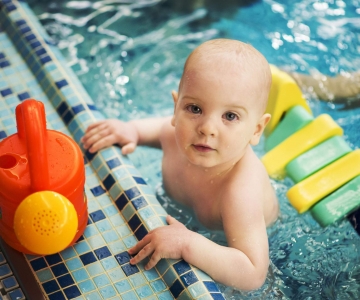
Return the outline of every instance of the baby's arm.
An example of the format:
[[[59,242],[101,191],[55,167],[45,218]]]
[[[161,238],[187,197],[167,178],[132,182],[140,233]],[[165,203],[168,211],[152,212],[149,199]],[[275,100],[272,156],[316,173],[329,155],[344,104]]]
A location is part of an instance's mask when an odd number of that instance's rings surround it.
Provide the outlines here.
[[[81,141],[86,149],[93,153],[105,147],[115,144],[119,144],[122,148],[122,154],[128,154],[134,151],[137,145],[145,145],[160,148],[160,142],[159,140],[161,129],[164,124],[170,117],[164,117],[162,118],[154,118],[135,120],[129,122],[125,122],[115,119],[104,120],[91,124],[87,129]]]
[[[224,223],[224,228],[228,242],[228,247],[219,245],[199,234],[191,231],[172,217],[168,216],[167,220],[170,225],[158,228],[152,231],[141,241],[128,252],[132,255],[139,253],[130,261],[133,265],[150,255],[150,260],[146,266],[146,269],[153,268],[161,258],[183,259],[189,263],[199,268],[211,276],[214,280],[226,285],[245,290],[251,290],[259,288],[265,281],[269,263],[268,252],[268,245],[265,222],[263,217],[262,208],[257,205],[250,204],[253,199],[241,199],[237,198],[222,209],[222,216]],[[223,195],[226,197],[230,195]]]

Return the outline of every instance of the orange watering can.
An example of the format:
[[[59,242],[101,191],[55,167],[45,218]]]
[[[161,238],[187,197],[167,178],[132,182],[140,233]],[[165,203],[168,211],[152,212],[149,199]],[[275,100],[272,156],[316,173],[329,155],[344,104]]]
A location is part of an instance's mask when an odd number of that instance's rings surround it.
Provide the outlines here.
[[[16,107],[16,119],[18,132],[4,139],[0,144],[0,235],[6,243],[18,251],[29,254],[47,255],[58,252],[75,243],[83,233],[87,224],[88,217],[86,196],[84,192],[85,174],[83,158],[80,148],[70,137],[57,131],[46,129],[45,109],[43,103],[29,98]]]

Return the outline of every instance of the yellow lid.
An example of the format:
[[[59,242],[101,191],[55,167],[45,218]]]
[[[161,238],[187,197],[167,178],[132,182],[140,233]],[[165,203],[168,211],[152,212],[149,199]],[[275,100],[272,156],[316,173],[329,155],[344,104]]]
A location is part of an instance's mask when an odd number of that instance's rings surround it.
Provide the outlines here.
[[[60,194],[52,191],[42,191],[31,194],[22,201],[15,212],[14,223],[14,231],[20,243],[31,252],[41,255],[47,255],[56,253],[65,249],[73,240],[78,228],[78,220],[76,211],[72,203],[66,198]]]

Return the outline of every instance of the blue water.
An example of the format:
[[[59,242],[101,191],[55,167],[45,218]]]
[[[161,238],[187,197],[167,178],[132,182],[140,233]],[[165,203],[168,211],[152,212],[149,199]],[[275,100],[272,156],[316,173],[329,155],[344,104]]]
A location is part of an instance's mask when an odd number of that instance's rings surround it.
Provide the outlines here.
[[[228,37],[251,43],[265,55],[269,62],[290,71],[309,73],[321,72],[328,75],[360,70],[360,1],[316,1],[312,0],[294,1],[265,1],[208,0],[196,1],[184,0],[160,1],[154,0],[132,1],[48,1],[30,0],[30,5],[61,50],[98,106],[108,117],[126,120],[144,117],[170,115],[173,109],[170,91],[177,89],[184,61],[192,49],[209,38]],[[281,218],[269,231],[271,265],[265,285],[257,291],[249,293],[241,292],[222,286],[222,290],[227,299],[360,299],[360,238],[346,220],[323,229],[308,214],[298,215],[289,203],[285,195],[292,183],[289,178],[282,181],[272,181],[280,200]],[[194,220],[192,214],[166,197],[161,188],[161,151],[140,146],[130,157],[143,175],[153,187],[167,211],[185,223],[190,229],[198,231],[220,243],[226,243],[223,234],[206,230]],[[328,113],[344,128],[345,138],[353,149],[360,147],[360,110],[357,104],[337,104],[321,102],[309,94],[307,100],[315,114]],[[263,142],[254,149],[260,157],[263,153]]]

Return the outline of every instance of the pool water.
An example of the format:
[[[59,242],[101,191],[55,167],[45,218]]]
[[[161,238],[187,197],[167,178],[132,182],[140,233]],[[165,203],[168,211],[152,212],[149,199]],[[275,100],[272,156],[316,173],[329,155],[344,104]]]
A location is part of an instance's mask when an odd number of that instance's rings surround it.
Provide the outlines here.
[[[269,62],[287,70],[308,73],[320,72],[329,75],[360,70],[360,1],[311,0],[295,1],[281,1],[265,0],[261,1],[211,0],[194,1],[186,0],[141,0],[68,1],[51,1],[29,0],[29,4],[62,52],[99,108],[110,118],[120,118],[124,120],[154,116],[170,115],[173,110],[171,90],[176,90],[187,55],[198,45],[208,39],[222,37],[237,39],[250,43],[263,53]],[[269,236],[271,264],[265,285],[255,292],[241,292],[221,285],[226,299],[360,299],[360,238],[347,220],[322,229],[308,213],[299,216],[285,197],[286,192],[293,184],[290,179],[272,182],[280,201],[281,217],[268,231]],[[197,222],[191,213],[168,198],[161,187],[161,150],[139,147],[130,158],[154,189],[165,209],[191,228],[222,244],[227,243],[222,233],[208,231]],[[339,104],[320,102],[310,93],[306,93],[307,100],[315,115],[328,112],[344,129],[345,139],[353,149],[360,147],[360,106],[355,101]],[[264,154],[263,141],[254,149],[259,156]]]

